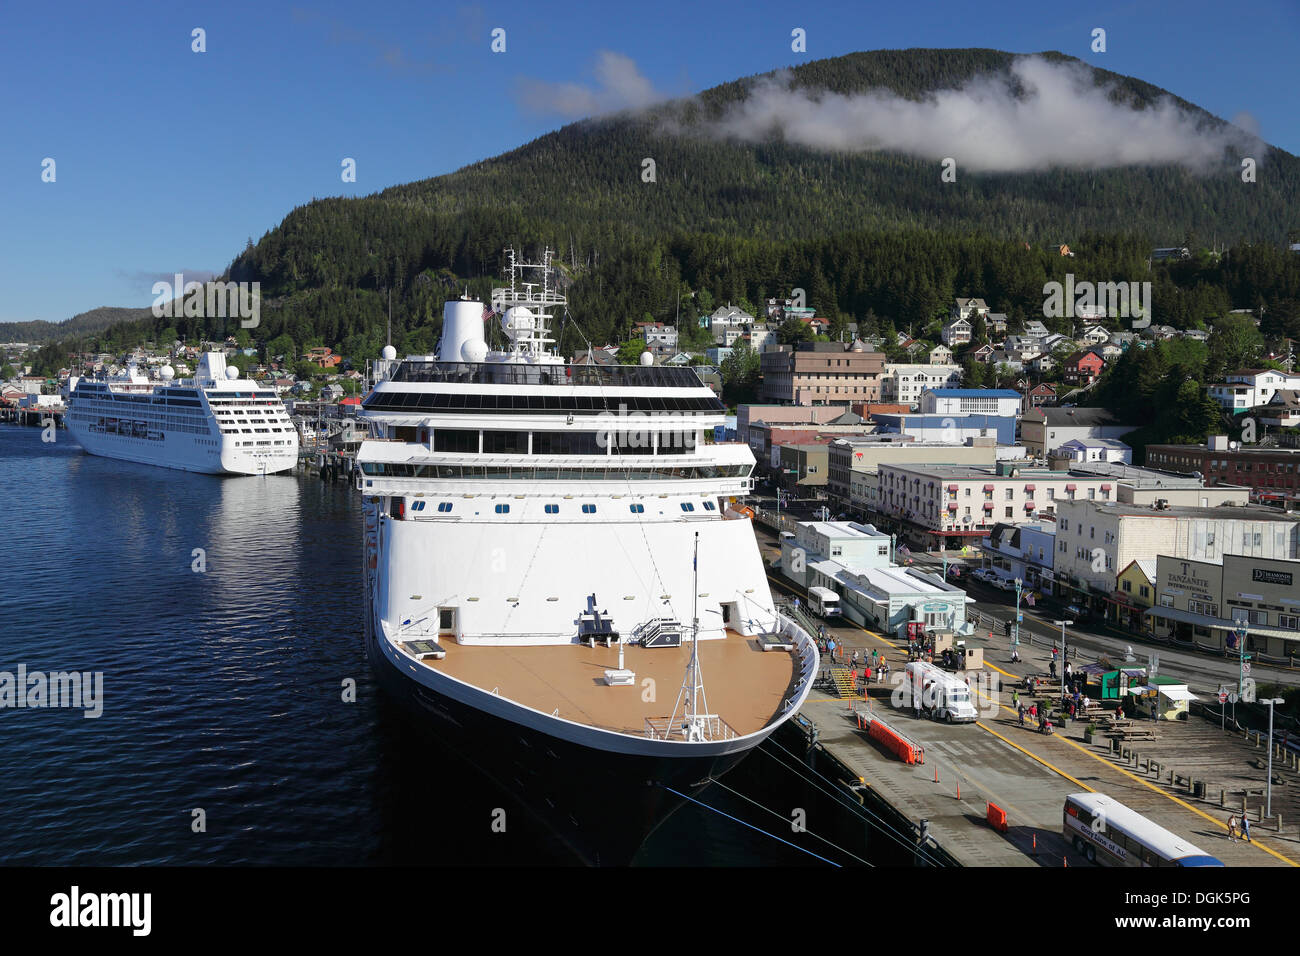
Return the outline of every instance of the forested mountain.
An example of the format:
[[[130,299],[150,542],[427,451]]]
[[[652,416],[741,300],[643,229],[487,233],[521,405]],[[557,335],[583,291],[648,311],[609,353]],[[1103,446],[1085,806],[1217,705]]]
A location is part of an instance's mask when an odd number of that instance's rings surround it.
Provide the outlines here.
[[[140,309],[100,307],[59,322],[52,322],[41,320],[22,322],[0,322],[0,342],[23,342],[37,344],[98,332],[118,323],[137,321],[151,316],[150,309]]]
[[[818,150],[782,140],[740,141],[703,132],[764,81],[751,77],[642,112],[576,122],[501,156],[440,176],[359,199],[323,199],[299,208],[232,262],[228,278],[263,283],[262,326],[252,334],[261,343],[286,333],[301,347],[322,343],[361,359],[378,351],[391,292],[395,344],[402,351],[430,351],[437,339],[442,301],[463,287],[484,298],[500,276],[501,250],[508,244],[530,254],[549,244],[563,264],[575,322],[567,324],[562,347],[625,339],[633,321],[697,314],[710,302],[758,302],[803,287],[811,304],[836,322],[920,330],[960,295],[978,295],[1015,317],[1041,313],[1043,283],[1069,272],[1094,281],[1153,280],[1156,322],[1194,326],[1231,308],[1266,306],[1285,328],[1300,297],[1300,258],[1285,252],[1284,241],[1300,207],[1300,160],[1280,150],[1269,151],[1255,183],[1243,184],[1234,160],[1199,173],[1175,164],[1010,173],[960,172],[955,183],[941,183],[938,163],[898,153]],[[1014,55],[993,50],[911,50],[858,53],[795,67],[784,81],[790,89],[854,93],[879,87],[913,100],[1009,69]],[[101,344],[150,337],[173,325],[183,335],[228,333],[232,328],[198,319],[151,320],[115,328]],[[1093,80],[1116,102],[1147,109],[1169,94],[1138,80],[1094,69]],[[1232,245],[1226,256],[1151,268],[1146,259],[1153,246]],[[1224,125],[1191,105],[1176,100],[1211,131]],[[642,181],[645,158],[655,160],[655,181]],[[1066,242],[1077,256],[1063,259],[1049,249]],[[1059,54],[1043,54],[1052,63],[1080,63]]]

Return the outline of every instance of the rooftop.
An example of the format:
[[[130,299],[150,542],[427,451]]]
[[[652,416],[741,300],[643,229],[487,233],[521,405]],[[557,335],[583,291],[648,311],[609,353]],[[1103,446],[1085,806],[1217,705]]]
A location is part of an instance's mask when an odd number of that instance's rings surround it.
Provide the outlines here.
[[[1014,390],[1004,389],[985,389],[971,388],[967,389],[953,388],[940,388],[928,390],[937,397],[953,397],[958,398],[969,397],[992,398],[1013,398],[1018,399],[1022,396]]]
[[[888,535],[876,529],[873,525],[854,522],[829,521],[825,522],[809,522],[801,523],[801,527],[807,528],[829,538],[855,538],[859,539],[870,538],[889,539]]]
[[[1113,514],[1124,516],[1174,518],[1199,518],[1223,520],[1286,521],[1300,524],[1300,516],[1278,509],[1256,506],[1231,506],[1209,507],[1175,505],[1164,508],[1157,508],[1153,505],[1135,504],[1087,499],[1076,499],[1072,502],[1056,501],[1058,508],[1064,504],[1090,505]]]

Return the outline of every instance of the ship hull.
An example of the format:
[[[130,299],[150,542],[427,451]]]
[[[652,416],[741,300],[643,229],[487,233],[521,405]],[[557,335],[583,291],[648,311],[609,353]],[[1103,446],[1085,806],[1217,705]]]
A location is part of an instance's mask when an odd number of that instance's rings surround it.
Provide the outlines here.
[[[733,767],[754,747],[722,753],[670,757],[615,752],[581,744],[484,711],[410,678],[380,648],[380,629],[368,610],[366,643],[368,659],[384,691],[401,705],[411,720],[514,797],[585,864],[608,866],[627,865],[650,834],[685,801]],[[490,808],[483,808],[482,826],[491,824]]]
[[[70,421],[68,430],[86,452],[96,456],[203,474],[259,475],[280,473],[291,469],[297,462],[296,446],[292,453],[256,458],[233,451],[187,445],[188,438],[184,435],[168,436],[161,441],[107,434],[98,434]]]

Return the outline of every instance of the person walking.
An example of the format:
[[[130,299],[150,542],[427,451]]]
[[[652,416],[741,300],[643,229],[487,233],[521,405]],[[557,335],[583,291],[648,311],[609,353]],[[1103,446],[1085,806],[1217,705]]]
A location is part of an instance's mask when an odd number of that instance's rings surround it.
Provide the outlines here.
[[[1013,688],[1013,706],[1019,708],[1019,698],[1018,689]]]
[[[1229,817],[1227,825],[1228,829],[1228,837],[1231,842],[1237,842],[1239,838],[1239,826],[1237,816],[1234,814]]]
[[[877,665],[880,656],[878,650],[873,648],[871,655],[871,662],[873,666]]]
[[[852,652],[850,664],[856,669],[858,662],[858,652],[856,648]]]
[[[1017,708],[1018,722],[1019,726],[1024,727],[1025,725],[1025,709],[1023,704],[1017,702]]]
[[[1248,818],[1244,812],[1241,819],[1241,831],[1242,839],[1247,843],[1252,843]]]
[[[833,663],[836,659],[835,655],[836,649],[836,644],[833,638],[829,638],[827,644],[828,654]]]

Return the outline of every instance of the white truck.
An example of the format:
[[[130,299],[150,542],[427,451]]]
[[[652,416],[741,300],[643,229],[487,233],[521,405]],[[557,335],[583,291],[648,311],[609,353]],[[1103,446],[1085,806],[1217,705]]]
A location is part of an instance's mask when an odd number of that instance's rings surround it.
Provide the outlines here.
[[[813,612],[824,618],[830,618],[839,617],[841,613],[838,595],[833,590],[818,586],[809,587],[810,606]]]
[[[908,662],[905,668],[905,681],[909,692],[904,699],[904,706],[909,704],[921,714],[936,720],[943,720],[949,723],[972,722],[978,719],[978,712],[972,701],[971,690],[964,680],[946,672],[933,664],[920,661]]]

